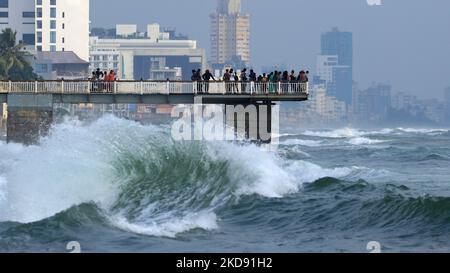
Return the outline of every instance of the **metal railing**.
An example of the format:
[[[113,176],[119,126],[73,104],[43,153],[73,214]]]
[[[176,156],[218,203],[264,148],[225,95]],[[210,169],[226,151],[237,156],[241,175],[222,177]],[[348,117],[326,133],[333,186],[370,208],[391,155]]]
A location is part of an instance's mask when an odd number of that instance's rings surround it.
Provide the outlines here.
[[[288,82],[225,82],[221,81],[199,82],[167,81],[115,81],[111,82],[99,81],[0,81],[0,93],[27,93],[50,94],[138,94],[142,95],[153,94],[236,94],[256,95],[273,94],[285,95],[308,94],[308,83]]]

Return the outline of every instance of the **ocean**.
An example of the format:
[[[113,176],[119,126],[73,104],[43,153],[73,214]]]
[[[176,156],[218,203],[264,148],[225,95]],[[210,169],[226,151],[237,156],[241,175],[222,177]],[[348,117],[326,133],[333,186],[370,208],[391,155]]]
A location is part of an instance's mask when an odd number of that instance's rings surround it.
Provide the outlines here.
[[[54,126],[49,137],[43,138],[39,146],[0,143],[0,252],[70,252],[66,247],[74,242],[85,252],[364,252],[368,252],[368,242],[378,242],[382,252],[450,252],[450,129],[390,128],[371,130],[348,128],[333,130],[297,130],[280,136],[278,148],[272,151],[252,144],[221,142],[175,142],[170,138],[170,125],[145,125],[111,116],[105,116],[88,123],[72,119]]]

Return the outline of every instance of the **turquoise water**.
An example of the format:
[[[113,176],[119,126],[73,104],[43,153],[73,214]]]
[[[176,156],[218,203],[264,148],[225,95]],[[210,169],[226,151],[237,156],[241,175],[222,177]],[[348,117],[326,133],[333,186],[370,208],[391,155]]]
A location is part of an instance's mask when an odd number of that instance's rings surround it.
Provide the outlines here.
[[[398,128],[369,131],[347,128],[331,131],[300,131],[280,136],[278,150],[268,151],[256,146],[217,142],[175,142],[171,140],[169,126],[144,125],[110,116],[106,116],[88,124],[71,120],[55,126],[50,137],[42,140],[41,145],[28,147],[0,142],[0,252],[66,252],[67,242],[78,241],[83,252],[366,252],[367,242],[378,241],[385,252],[450,252],[450,131],[443,129],[418,129]]]

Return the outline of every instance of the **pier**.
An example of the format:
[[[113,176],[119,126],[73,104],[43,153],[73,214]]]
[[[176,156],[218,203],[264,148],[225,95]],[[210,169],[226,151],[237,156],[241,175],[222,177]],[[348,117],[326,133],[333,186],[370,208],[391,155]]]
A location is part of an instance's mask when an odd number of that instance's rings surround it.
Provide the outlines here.
[[[258,109],[262,105],[267,106],[267,117],[258,117],[257,125],[260,119],[267,120],[268,131],[271,129],[271,107],[275,102],[292,101],[299,102],[307,100],[309,94],[308,83],[262,82],[194,82],[168,81],[116,81],[112,82],[92,81],[27,81],[23,82],[7,81],[0,81],[0,103],[6,103],[8,112],[7,129],[7,141],[28,144],[36,144],[40,136],[48,134],[53,118],[53,103],[80,104],[84,103],[97,104],[193,104],[201,100],[202,104],[237,105],[255,105]]]

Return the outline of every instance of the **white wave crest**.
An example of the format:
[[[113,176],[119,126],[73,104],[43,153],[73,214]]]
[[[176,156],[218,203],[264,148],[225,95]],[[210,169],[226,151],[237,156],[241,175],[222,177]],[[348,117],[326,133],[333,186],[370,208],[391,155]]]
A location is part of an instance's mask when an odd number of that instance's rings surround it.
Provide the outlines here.
[[[296,161],[291,164],[288,168],[291,173],[294,174],[298,182],[304,183],[309,182],[313,182],[319,179],[326,177],[342,178],[352,173],[353,168],[347,168],[347,167],[328,169],[329,168],[324,168],[318,165],[305,161]]]
[[[178,234],[194,229],[199,228],[206,230],[213,230],[218,228],[216,213],[204,211],[206,212],[191,213],[181,218],[171,217],[168,219],[151,219],[151,215],[145,222],[139,223],[130,223],[125,217],[117,216],[110,219],[115,226],[121,229],[129,231],[138,234],[161,237],[169,237],[174,238]]]
[[[400,127],[396,129],[402,132],[408,133],[425,134],[437,134],[444,133],[449,131],[449,129],[430,129],[412,128],[404,128]]]
[[[348,141],[349,144],[354,145],[370,145],[377,144],[385,142],[386,141],[380,140],[372,139],[364,137],[356,137],[358,138],[353,138]]]
[[[364,132],[351,128],[342,128],[344,129],[339,129],[331,131],[307,131],[303,132],[303,135],[327,138],[350,138],[359,137],[365,134]]]
[[[296,145],[310,147],[319,147],[324,143],[321,141],[312,140],[294,139],[289,139],[279,143],[282,145]]]

